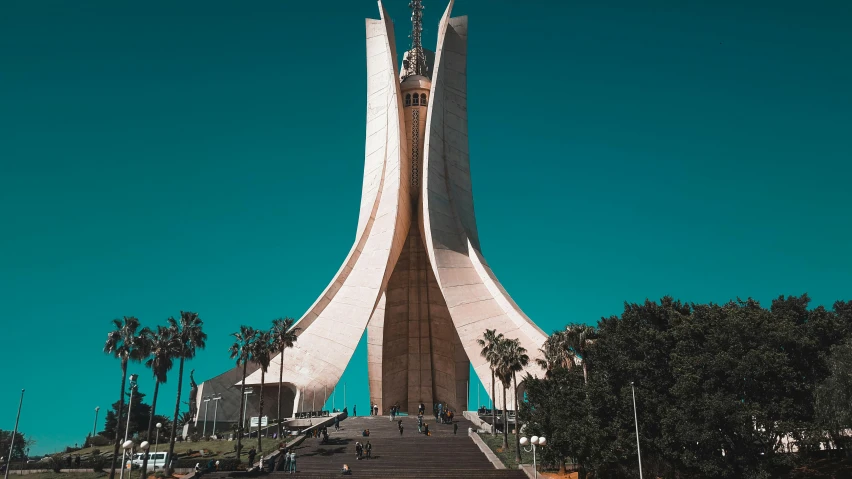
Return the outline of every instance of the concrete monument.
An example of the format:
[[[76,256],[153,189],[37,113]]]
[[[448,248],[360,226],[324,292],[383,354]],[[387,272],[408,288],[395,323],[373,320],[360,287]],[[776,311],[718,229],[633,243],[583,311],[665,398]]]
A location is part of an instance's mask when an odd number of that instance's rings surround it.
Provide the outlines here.
[[[289,416],[298,411],[319,409],[340,379],[363,333],[367,331],[370,398],[382,413],[398,403],[403,411],[414,412],[422,401],[430,412],[433,403],[441,402],[458,411],[466,409],[470,364],[490,394],[491,372],[476,342],[486,329],[495,329],[509,338],[518,338],[533,359],[547,336],[522,312],[494,275],[482,254],[474,212],[467,130],[467,17],[451,17],[452,0],[440,21],[436,52],[426,51],[421,44],[422,1],[412,0],[411,46],[399,65],[392,22],[379,1],[380,19],[366,19],[367,87],[367,112],[365,164],[358,225],[353,246],[334,278],[296,325],[301,328],[296,345],[274,358],[266,378],[277,382],[280,361],[284,362],[284,381],[288,394],[282,408]],[[274,415],[277,384],[270,384],[267,410]],[[252,385],[260,383],[260,371],[255,370],[245,381]],[[200,396],[222,392],[222,380],[218,391],[208,391],[203,383]],[[501,408],[500,383],[495,404]],[[528,372],[539,373],[533,360]],[[231,371],[220,377],[235,378]]]

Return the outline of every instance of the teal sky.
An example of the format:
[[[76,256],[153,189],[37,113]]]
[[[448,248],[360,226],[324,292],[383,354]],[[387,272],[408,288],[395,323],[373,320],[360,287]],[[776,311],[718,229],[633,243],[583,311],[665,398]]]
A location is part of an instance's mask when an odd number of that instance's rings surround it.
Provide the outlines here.
[[[355,234],[363,166],[365,99],[364,17],[377,17],[375,1],[149,1],[145,2],[5,0],[0,7],[0,329],[5,360],[0,389],[0,429],[13,429],[20,388],[27,388],[20,428],[39,442],[33,453],[50,452],[83,439],[92,426],[94,406],[105,408],[117,398],[120,364],[101,352],[111,318],[134,314],[151,327],[184,309],[200,312],[209,336],[208,348],[189,364],[200,381],[232,367],[226,351],[239,324],[266,327],[275,316],[300,316],[324,288],[348,252]],[[454,13],[470,15],[468,83],[471,161],[478,222],[485,256],[516,301],[545,331],[621,312],[623,302],[670,296],[698,302],[809,293],[818,305],[852,297],[852,187],[852,28],[852,3],[845,1],[536,1],[458,0]],[[364,341],[345,374],[350,405],[368,406]],[[407,0],[387,0],[402,50],[408,28]],[[425,44],[432,49],[444,4],[427,0]],[[176,370],[163,389],[161,413],[173,408]],[[153,392],[149,372],[137,365],[143,392]]]

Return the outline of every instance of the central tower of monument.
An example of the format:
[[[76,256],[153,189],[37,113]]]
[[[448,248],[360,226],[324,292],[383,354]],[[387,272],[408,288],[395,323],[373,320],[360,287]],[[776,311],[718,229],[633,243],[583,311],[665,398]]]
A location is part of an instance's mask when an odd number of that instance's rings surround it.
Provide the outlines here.
[[[486,329],[495,329],[509,338],[518,338],[534,360],[547,336],[523,313],[501,285],[483,257],[474,214],[467,132],[467,17],[451,17],[452,0],[440,21],[435,53],[422,48],[422,1],[411,0],[412,24],[410,48],[398,62],[392,22],[379,1],[380,19],[367,19],[367,113],[365,163],[359,219],[353,246],[331,282],[297,324],[300,333],[294,347],[275,357],[265,378],[274,380],[283,360],[284,384],[291,392],[281,405],[287,415],[323,404],[343,373],[363,333],[367,331],[370,398],[383,412],[396,403],[403,411],[414,412],[422,401],[429,411],[436,401],[458,411],[466,409],[470,364],[490,394],[492,375],[476,341]],[[255,371],[247,377],[246,384],[260,384],[261,371]],[[240,379],[227,372],[219,382]],[[533,360],[528,372],[538,373]],[[494,403],[502,408],[500,393]],[[216,393],[215,389],[198,395]]]

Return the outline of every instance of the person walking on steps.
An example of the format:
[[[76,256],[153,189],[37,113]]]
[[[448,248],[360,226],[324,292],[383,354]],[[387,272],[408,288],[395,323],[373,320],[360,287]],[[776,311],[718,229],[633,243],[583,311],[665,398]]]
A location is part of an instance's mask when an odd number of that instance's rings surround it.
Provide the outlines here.
[[[297,469],[296,468],[296,456],[295,452],[291,452],[290,455],[290,468],[289,472],[292,473],[296,473]]]
[[[458,423],[456,422],[454,422],[453,425],[453,433],[454,435],[457,434],[458,427]]]
[[[254,460],[256,455],[256,451],[254,447],[253,447],[249,450],[248,455],[248,467],[249,469],[253,468],[254,464]]]
[[[401,437],[403,434],[403,429],[402,420],[398,420],[398,427],[400,435]]]
[[[371,445],[370,441],[367,441],[365,447],[366,454],[366,458],[369,459],[371,458],[372,445]]]

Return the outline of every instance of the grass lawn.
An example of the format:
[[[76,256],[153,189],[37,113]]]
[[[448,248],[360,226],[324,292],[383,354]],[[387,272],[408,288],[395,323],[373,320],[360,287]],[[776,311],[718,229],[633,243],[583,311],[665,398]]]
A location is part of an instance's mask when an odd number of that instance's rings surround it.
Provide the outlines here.
[[[202,457],[221,458],[232,458],[236,457],[235,450],[236,441],[218,440],[217,441],[179,442],[175,442],[175,453],[179,459],[187,456],[188,451],[194,451],[191,457],[195,457],[197,452],[203,450],[208,452]],[[109,446],[93,447],[83,449],[69,453],[60,453],[61,457],[68,454],[74,456],[79,454],[84,461],[95,449],[99,449],[101,456],[110,457],[113,451],[113,446]],[[270,438],[263,438],[263,446],[265,451],[270,451],[278,445],[281,441]],[[243,439],[243,451],[246,452],[252,447],[257,447],[257,438]],[[168,451],[168,441],[159,443],[159,452]],[[152,444],[150,451],[153,452],[154,448]],[[290,440],[291,436],[286,438]]]
[[[506,450],[502,449],[503,438],[502,433],[494,436],[488,433],[482,433],[479,436],[492,450],[504,465],[509,469],[518,469],[518,464],[515,460],[515,438],[513,434],[510,434],[508,440],[509,446]],[[527,453],[522,447],[521,454],[521,463],[527,463],[532,464],[533,458],[531,452]]]
[[[58,473],[54,472],[36,473],[21,475],[14,475],[10,474],[10,477],[30,479],[99,479],[108,478],[110,472],[78,472]]]

